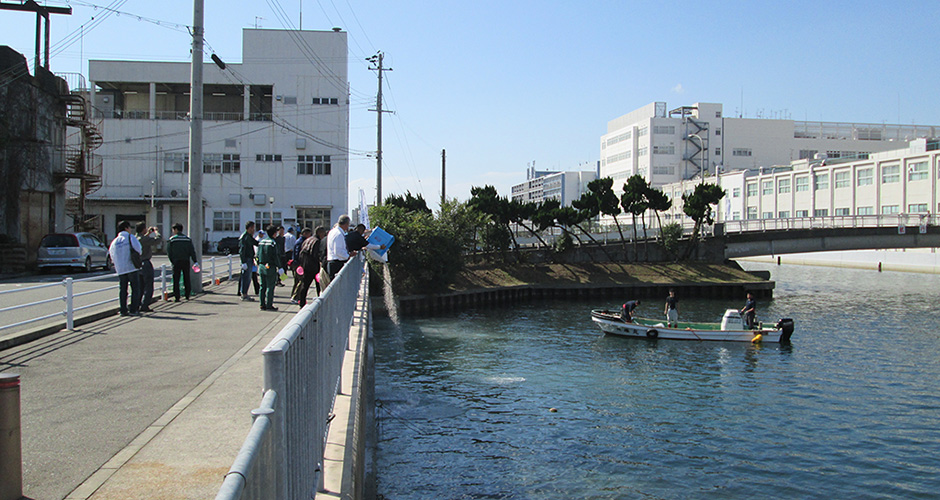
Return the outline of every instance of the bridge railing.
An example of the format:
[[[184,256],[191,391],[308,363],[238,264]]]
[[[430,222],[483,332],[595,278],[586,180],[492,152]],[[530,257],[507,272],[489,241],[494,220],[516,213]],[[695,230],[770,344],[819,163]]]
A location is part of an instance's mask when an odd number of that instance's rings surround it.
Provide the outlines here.
[[[897,227],[936,225],[938,221],[936,215],[924,214],[882,214],[878,215],[828,216],[785,218],[775,219],[755,219],[728,221],[724,222],[726,234],[800,229]]]
[[[215,500],[260,499],[274,499],[278,500],[312,498],[320,485],[324,448],[333,405],[340,386],[343,357],[347,348],[350,327],[365,269],[362,254],[349,261],[321,295],[301,310],[264,349],[264,395],[261,406],[252,412],[254,420],[250,431]]]

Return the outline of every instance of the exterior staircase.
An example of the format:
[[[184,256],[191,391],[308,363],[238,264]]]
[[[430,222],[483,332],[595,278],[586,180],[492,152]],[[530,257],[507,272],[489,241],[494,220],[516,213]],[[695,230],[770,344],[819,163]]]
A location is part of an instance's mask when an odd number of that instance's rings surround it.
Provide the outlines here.
[[[65,169],[57,174],[57,180],[66,184],[66,194],[65,213],[73,220],[73,231],[85,231],[98,232],[102,231],[98,218],[90,216],[85,212],[85,202],[88,195],[100,189],[102,182],[102,160],[92,153],[104,143],[97,123],[91,121],[91,108],[85,96],[86,92],[78,90],[62,97],[66,107],[67,144],[65,150]]]

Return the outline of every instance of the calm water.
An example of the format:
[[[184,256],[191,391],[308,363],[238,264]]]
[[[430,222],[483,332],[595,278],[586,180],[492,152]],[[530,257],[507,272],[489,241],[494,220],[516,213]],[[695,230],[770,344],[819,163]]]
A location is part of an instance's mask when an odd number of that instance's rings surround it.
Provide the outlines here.
[[[777,284],[775,300],[759,303],[759,319],[769,322],[788,315],[797,321],[792,346],[638,340],[603,336],[590,320],[589,309],[618,303],[554,302],[502,310],[488,310],[435,319],[404,320],[399,331],[388,319],[376,319],[376,396],[379,402],[378,492],[388,499],[517,498],[549,499],[612,498],[898,498],[940,498],[940,299],[940,276],[804,267],[748,264],[751,269],[770,269]],[[716,321],[726,307],[740,307],[744,302],[680,299],[681,318]],[[659,301],[640,305],[641,316],[662,314]]]

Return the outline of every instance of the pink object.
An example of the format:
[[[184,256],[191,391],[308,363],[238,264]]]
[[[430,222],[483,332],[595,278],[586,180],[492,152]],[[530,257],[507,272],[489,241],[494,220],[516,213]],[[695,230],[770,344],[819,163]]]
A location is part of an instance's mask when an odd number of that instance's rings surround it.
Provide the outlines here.
[[[319,283],[320,283],[320,278],[318,273],[315,277],[316,282]]]
[[[200,273],[201,271],[201,269],[198,263],[194,263],[192,267],[193,271],[196,273]]]
[[[303,275],[304,273],[303,267],[299,266],[298,266],[296,270],[297,274],[299,275]]]

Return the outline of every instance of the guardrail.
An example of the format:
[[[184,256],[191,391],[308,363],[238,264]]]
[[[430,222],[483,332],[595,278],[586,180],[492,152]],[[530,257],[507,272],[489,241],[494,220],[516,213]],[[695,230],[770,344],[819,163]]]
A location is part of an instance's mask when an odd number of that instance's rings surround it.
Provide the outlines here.
[[[116,294],[108,299],[75,307],[75,299],[118,289],[119,284],[78,292],[74,290],[75,284],[101,281],[118,277],[115,272],[87,278],[77,279],[66,277],[60,282],[51,283],[33,286],[12,290],[0,291],[0,296],[4,297],[3,303],[9,303],[8,297],[20,293],[47,288],[64,287],[64,294],[32,302],[0,308],[0,313],[53,303],[60,301],[64,302],[63,310],[0,326],[0,331],[58,317],[65,317],[67,330],[74,330],[74,321],[75,313],[95,307],[118,301]],[[164,264],[155,270],[154,277],[155,282],[160,281],[160,297],[166,297],[168,289],[168,266]],[[209,272],[211,283],[217,283],[222,280],[218,277],[225,268],[217,265],[216,257],[211,257],[209,261]],[[232,256],[227,256],[227,278],[231,280],[233,272],[233,265]]]
[[[936,215],[924,214],[905,214],[898,214],[862,215],[848,216],[824,216],[766,219],[755,219],[724,221],[725,234],[749,232],[758,232],[780,230],[830,228],[861,228],[884,227],[899,227],[936,225],[938,221]]]
[[[217,495],[215,500],[264,499],[288,500],[313,497],[321,482],[323,454],[334,401],[341,382],[341,370],[356,302],[365,271],[364,257],[360,255],[350,260],[322,294],[301,310],[264,349],[264,395],[260,407],[252,412],[253,422],[248,435]]]

